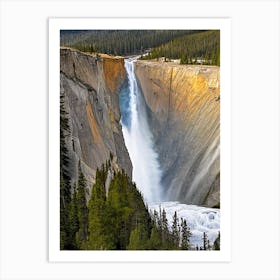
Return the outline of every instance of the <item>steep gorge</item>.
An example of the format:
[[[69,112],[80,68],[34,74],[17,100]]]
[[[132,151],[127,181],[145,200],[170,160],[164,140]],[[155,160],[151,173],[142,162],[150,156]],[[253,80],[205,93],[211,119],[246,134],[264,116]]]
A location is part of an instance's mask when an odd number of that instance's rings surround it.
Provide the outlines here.
[[[65,109],[69,121],[70,131],[66,135],[66,143],[69,154],[69,171],[72,185],[77,182],[78,172],[78,162],[80,161],[82,170],[87,180],[89,189],[95,181],[95,170],[108,160],[111,154],[113,158],[114,169],[119,170],[123,169],[131,178],[132,174],[132,166],[124,141],[120,124],[119,91],[126,77],[123,58],[103,55],[92,55],[68,48],[60,48],[60,94],[63,96]]]
[[[135,74],[142,91],[147,110],[149,122],[159,160],[162,176],[161,184],[163,188],[164,199],[178,201],[183,203],[201,205],[212,207],[219,206],[220,194],[220,90],[219,66],[181,65],[170,63],[135,61]],[[69,170],[73,184],[77,181],[79,160],[89,187],[95,182],[95,172],[110,156],[110,152],[113,156],[113,164],[115,169],[123,169],[132,178],[132,164],[125,145],[120,121],[121,115],[120,111],[119,96],[121,89],[127,78],[123,58],[104,55],[92,55],[68,48],[60,48],[60,90],[65,102],[65,108],[69,120],[70,130],[66,137],[67,148],[69,152],[70,162]]]
[[[180,65],[173,63],[139,61],[135,63],[135,73],[140,86],[148,109],[149,121],[152,131],[162,171],[162,183],[165,199],[179,201],[185,203],[215,207],[219,206],[220,196],[220,86],[219,67],[213,66],[189,65]]]

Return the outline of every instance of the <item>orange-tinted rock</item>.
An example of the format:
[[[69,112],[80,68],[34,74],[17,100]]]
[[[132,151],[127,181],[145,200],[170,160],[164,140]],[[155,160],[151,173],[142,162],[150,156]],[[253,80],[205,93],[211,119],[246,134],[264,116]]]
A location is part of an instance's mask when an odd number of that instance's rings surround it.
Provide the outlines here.
[[[110,57],[104,57],[103,60],[103,66],[104,78],[111,92],[114,93],[118,84],[118,81],[124,79],[126,74],[123,64],[124,63],[124,59],[118,57],[113,59]]]
[[[220,78],[220,67],[212,66],[190,65],[180,65],[172,63],[166,63],[143,61],[136,61],[135,66],[135,72],[146,102],[151,120],[150,121],[155,140],[155,146],[159,153],[160,164],[163,170],[162,182],[166,193],[166,198],[199,205],[215,206],[219,204],[220,168]]]
[[[67,145],[70,155],[70,171],[73,185],[77,180],[77,172],[78,162],[81,161],[81,166],[90,187],[95,180],[95,173],[98,168],[109,159],[111,152],[113,156],[113,165],[118,169],[124,169],[129,176],[131,176],[132,170],[131,162],[126,148],[124,142],[120,124],[119,92],[125,78],[124,60],[120,57],[113,57],[105,55],[92,55],[68,48],[60,48],[60,92],[65,98],[65,108],[69,118],[70,132],[66,138]]]

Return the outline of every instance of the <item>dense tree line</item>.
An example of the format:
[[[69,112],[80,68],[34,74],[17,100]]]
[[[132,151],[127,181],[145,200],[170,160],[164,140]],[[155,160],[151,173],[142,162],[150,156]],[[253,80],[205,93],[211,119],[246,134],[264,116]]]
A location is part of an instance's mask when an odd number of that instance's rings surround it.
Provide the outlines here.
[[[142,54],[149,50],[149,55],[141,57],[141,59],[157,59],[164,56],[166,60],[171,59],[180,59],[181,64],[199,64],[220,65],[220,30],[62,30],[60,34],[60,45],[72,47],[84,52],[101,53],[106,53],[112,55],[123,55]]]
[[[180,222],[176,211],[174,213],[171,227],[169,227],[167,218],[166,213],[164,209],[159,209],[159,212],[155,211],[151,214],[153,222],[153,226],[151,236],[149,242],[149,248],[155,250],[188,250],[192,249],[190,241],[191,233],[189,228],[187,225],[186,220],[181,218]]]
[[[220,234],[212,247],[205,232],[203,235],[203,246],[199,248],[190,243],[191,232],[185,219],[179,219],[177,213],[174,213],[171,226],[169,226],[165,210],[160,208],[159,211],[154,211],[150,213],[143,201],[142,195],[124,171],[114,171],[113,178],[110,184],[108,192],[106,196],[106,182],[108,171],[112,170],[110,160],[96,171],[96,181],[92,188],[92,192],[89,202],[86,201],[86,182],[79,163],[79,176],[77,186],[73,191],[69,202],[66,208],[62,205],[63,212],[61,212],[61,250],[220,250]],[[66,213],[66,218],[62,218]]]
[[[60,242],[61,248],[72,249],[73,240],[71,235],[70,229],[73,225],[69,219],[72,198],[71,193],[71,189],[69,169],[69,156],[65,138],[68,134],[70,129],[69,126],[67,113],[65,110],[64,100],[65,96],[62,93],[60,96]]]
[[[148,49],[153,48],[186,34],[191,34],[201,32],[198,30],[62,30],[60,33],[60,44],[63,46],[69,46],[85,52],[104,53],[115,55],[125,55],[140,54],[144,52]]]
[[[180,59],[181,64],[201,64],[220,65],[220,30],[208,30],[210,31],[201,32],[193,34],[188,34],[174,39],[151,50],[148,56],[144,56],[140,59],[153,59],[157,58],[164,57],[168,59]]]
[[[179,219],[175,211],[171,226],[169,226],[165,210],[160,208],[158,211],[149,212],[147,207],[144,203],[142,195],[124,171],[112,171],[111,162],[109,159],[101,168],[96,170],[96,181],[92,188],[92,192],[88,204],[86,200],[86,182],[79,163],[79,176],[77,185],[74,189],[67,207],[62,204],[63,214],[61,211],[61,218],[66,214],[66,219],[61,219],[61,248],[63,250],[193,250],[197,249],[190,242],[191,233],[185,219]],[[107,195],[105,185],[107,176],[109,170],[114,172]],[[203,237],[204,246],[199,250],[208,250],[212,249],[205,233]]]

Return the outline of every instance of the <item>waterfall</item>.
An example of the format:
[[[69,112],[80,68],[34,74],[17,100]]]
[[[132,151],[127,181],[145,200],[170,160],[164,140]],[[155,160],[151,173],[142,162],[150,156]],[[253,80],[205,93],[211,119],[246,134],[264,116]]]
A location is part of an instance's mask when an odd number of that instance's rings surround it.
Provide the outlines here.
[[[132,178],[141,192],[150,210],[159,210],[159,208],[166,210],[167,217],[170,227],[172,223],[172,218],[175,211],[177,212],[179,218],[185,218],[192,234],[190,241],[194,245],[203,246],[202,242],[203,232],[207,233],[209,239],[212,245],[217,237],[220,229],[220,209],[207,208],[194,205],[183,204],[176,201],[164,201],[162,193],[161,178],[162,175],[157,153],[154,145],[153,136],[149,124],[145,101],[137,82],[134,71],[134,67],[133,63],[138,57],[125,59],[125,67],[127,74],[127,82],[123,87],[121,91],[120,98],[121,120],[122,130],[125,142],[133,167],[133,171]],[[197,183],[199,183],[200,177],[205,175],[204,170],[197,174]],[[209,152],[216,154],[215,147],[210,147]],[[208,165],[205,165],[207,170],[209,169]],[[212,164],[210,161],[209,166]]]
[[[143,195],[145,202],[149,204],[161,201],[161,187],[160,183],[161,179],[161,172],[157,153],[154,148],[153,137],[148,123],[147,116],[146,106],[135,76],[133,63],[138,57],[125,59],[125,68],[127,73],[128,83],[121,93],[121,109],[122,113],[121,124],[126,146],[128,150],[133,166],[133,171],[132,178]]]

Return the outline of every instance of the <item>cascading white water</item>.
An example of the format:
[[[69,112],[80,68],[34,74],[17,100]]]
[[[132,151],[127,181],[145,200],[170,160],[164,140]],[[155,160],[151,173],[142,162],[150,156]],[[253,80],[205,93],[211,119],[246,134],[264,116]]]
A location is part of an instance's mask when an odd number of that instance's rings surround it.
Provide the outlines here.
[[[161,193],[161,171],[157,153],[154,147],[153,138],[148,122],[145,102],[138,86],[134,71],[134,67],[133,63],[138,57],[125,59],[125,67],[127,74],[128,82],[128,86],[122,91],[120,99],[122,117],[121,120],[123,134],[126,146],[128,150],[133,167],[133,180],[142,194],[150,210],[154,210],[165,209],[170,226],[172,222],[172,216],[176,210],[178,217],[186,219],[188,225],[192,233],[191,242],[194,246],[202,246],[202,238],[204,231],[207,235],[212,245],[217,236],[220,229],[220,209],[207,208],[193,205],[182,204],[176,201],[163,201]]]
[[[192,235],[190,239],[191,244],[195,247],[196,246],[201,247],[203,242],[203,233],[206,233],[211,245],[213,244],[218,235],[220,228],[220,209],[202,207],[200,206],[183,204],[176,201],[170,201],[166,202],[162,202],[159,206],[159,204],[149,205],[150,210],[155,210],[159,213],[159,208],[165,209],[167,219],[170,225],[172,225],[173,215],[176,210],[179,220],[182,218],[186,220],[187,224],[191,231]]]
[[[121,119],[122,125],[122,129],[125,141],[133,166],[133,179],[142,193],[147,204],[161,201],[161,197],[160,193],[161,189],[160,183],[161,177],[161,172],[156,151],[154,150],[153,139],[147,120],[147,113],[144,106],[142,106],[140,90],[138,86],[134,72],[133,62],[138,58],[136,57],[125,60],[125,66],[128,78],[129,98],[130,127],[125,125]]]

